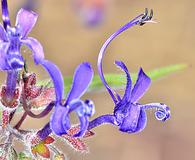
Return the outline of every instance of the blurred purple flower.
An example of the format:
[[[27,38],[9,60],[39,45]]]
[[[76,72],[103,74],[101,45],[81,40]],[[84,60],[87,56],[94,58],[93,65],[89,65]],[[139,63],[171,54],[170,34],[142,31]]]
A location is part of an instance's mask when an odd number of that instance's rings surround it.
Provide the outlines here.
[[[22,8],[24,8],[26,10],[32,11],[30,10],[36,11],[38,7],[38,1],[36,0],[27,0],[23,3]]]
[[[106,1],[107,0],[75,0],[73,1],[75,9],[75,10],[79,15],[81,17],[81,21],[88,26],[96,26],[101,23],[105,15]]]
[[[136,83],[132,90],[132,81],[128,70],[124,63],[120,61],[116,61],[115,64],[126,73],[127,80],[126,89],[123,98],[119,97],[121,96],[115,92],[110,88],[105,79],[102,69],[102,62],[105,51],[108,46],[113,39],[118,35],[129,28],[135,25],[142,25],[146,23],[151,21],[153,14],[153,10],[148,16],[148,10],[146,10],[146,13],[138,16],[134,19],[122,27],[109,38],[104,44],[100,51],[98,59],[98,69],[100,77],[112,98],[115,104],[114,112],[115,113],[101,116],[91,121],[89,124],[88,131],[95,127],[105,123],[110,123],[114,125],[118,126],[120,131],[130,133],[134,133],[142,131],[146,127],[147,119],[145,110],[153,108],[157,109],[155,116],[157,120],[166,121],[170,116],[170,111],[169,107],[164,104],[160,103],[152,103],[144,105],[138,103],[138,101],[145,93],[149,87],[151,81],[149,77],[143,72],[142,68],[140,69]]]
[[[90,65],[89,63],[81,63],[77,68],[74,74],[73,83],[70,91],[67,97],[65,104],[56,106],[56,107],[50,121],[50,126],[54,133],[58,135],[67,134],[67,132],[70,128],[71,126],[70,121],[69,114],[74,111],[76,112],[79,118],[80,122],[80,131],[76,134],[74,135],[75,137],[84,135],[88,127],[88,117],[92,116],[93,115],[95,111],[93,102],[89,100],[84,101],[80,100],[80,97],[84,94],[92,80],[93,76],[93,70]]]

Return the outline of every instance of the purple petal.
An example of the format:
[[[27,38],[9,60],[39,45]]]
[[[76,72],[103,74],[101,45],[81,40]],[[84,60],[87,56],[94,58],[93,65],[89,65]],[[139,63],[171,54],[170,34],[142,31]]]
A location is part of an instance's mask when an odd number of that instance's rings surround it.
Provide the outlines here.
[[[15,51],[15,52],[11,50],[10,49],[7,53],[6,58],[7,63],[11,70],[15,69],[19,69],[23,68],[24,64],[24,60],[23,57],[19,52]]]
[[[6,70],[10,69],[10,68],[6,61],[7,51],[9,47],[9,43],[5,43],[1,42],[0,45],[0,70]]]
[[[80,137],[84,135],[87,130],[89,122],[88,123],[88,118],[85,116],[81,116],[80,118],[79,116],[80,124],[80,131],[76,134],[72,136],[76,137]]]
[[[69,109],[69,113],[70,113],[76,110],[80,107],[84,106],[84,102],[82,100],[78,99],[76,100],[72,100],[68,105]]]
[[[143,71],[141,67],[140,70],[141,71],[139,71],[137,80],[132,91],[131,96],[131,102],[134,103],[135,103],[142,97],[149,87],[151,82],[151,80]]]
[[[93,76],[94,72],[93,74],[93,70],[90,65],[90,64],[86,62],[87,63],[83,63],[78,66],[74,74],[73,83],[70,91],[67,97],[66,104],[67,104],[71,101],[75,99],[77,99],[81,97],[87,89],[89,85],[92,80]]]
[[[99,53],[97,67],[98,65],[98,71],[101,79],[104,85],[107,89],[112,98],[116,105],[117,101],[117,100],[115,96],[116,93],[112,90],[106,81],[103,73],[102,64],[103,59],[105,52],[105,51],[110,43],[111,43],[114,38],[115,38],[120,34],[131,27],[135,25],[139,24],[140,20],[140,18],[144,15],[142,14],[141,14],[135,18],[134,19],[123,26],[113,34],[109,37],[103,45]]]
[[[35,12],[31,11],[28,11],[24,9],[20,9],[17,15],[16,20],[16,27],[20,30],[22,38],[25,38],[27,36],[34,26],[37,20],[38,16]]]
[[[86,110],[85,111],[85,115],[89,117],[93,116],[95,113],[95,106],[92,100],[87,99],[86,101],[85,99]]]
[[[56,99],[56,103],[61,103],[64,93],[64,83],[62,75],[59,69],[56,65],[51,62],[47,60],[43,60],[41,63],[42,66],[46,69],[50,76],[53,81],[53,82],[55,89]]]
[[[8,40],[6,32],[2,25],[0,23],[0,41],[4,41],[5,42],[6,41],[7,43]]]
[[[80,129],[79,133],[78,133],[73,136],[78,137],[83,136],[83,135],[86,131],[88,127],[88,116],[89,118],[92,114],[93,115],[95,108],[94,110],[94,106],[93,102],[88,100],[84,102],[78,99],[79,100],[74,100],[69,103],[67,107],[69,108],[68,114],[69,114],[74,111],[76,112],[79,118],[80,122]],[[67,117],[64,117],[63,121],[63,125],[66,132],[70,127],[70,121],[69,116],[65,116]]]
[[[50,122],[50,126],[53,131],[56,135],[59,135],[66,134],[66,131],[64,130],[63,123],[62,123],[65,115],[66,116],[68,113],[68,109],[66,107],[59,105],[57,107],[56,105],[54,112],[51,117]]]
[[[2,17],[4,28],[7,29],[7,26],[11,26],[10,22],[9,13],[8,9],[7,0],[1,0],[2,10]]]
[[[132,133],[136,131],[138,125],[138,121],[140,116],[140,109],[141,111],[140,107],[137,106],[137,105],[129,104],[131,105],[128,110],[128,116],[124,117],[123,121],[120,125],[119,130],[123,132]]]
[[[67,116],[64,116],[62,120],[62,124],[65,131],[66,132],[71,128],[70,117],[68,112]]]
[[[137,127],[135,133],[141,132],[146,126],[147,122],[147,116],[145,111],[143,109],[142,111],[141,109],[140,114]]]
[[[125,93],[122,100],[128,102],[129,102],[131,97],[130,98],[131,94],[131,91],[132,81],[128,70],[125,64],[121,61],[116,61],[115,64],[121,68],[126,74],[127,80]]]
[[[69,106],[65,106],[70,110],[68,110],[68,114],[69,114],[74,111],[77,112],[78,107],[79,108],[83,108],[84,104],[83,101],[79,100],[75,100],[71,101],[68,105]],[[68,131],[69,130],[71,126],[70,121],[69,115],[65,116],[63,119],[63,123],[62,121],[64,129],[66,131]],[[85,115],[80,115],[83,116]]]
[[[109,123],[113,125],[118,125],[118,122],[117,124],[115,116],[111,115],[103,115],[99,117],[98,117],[95,119],[89,122],[88,129],[89,130],[90,130],[101,125]]]
[[[21,40],[23,44],[27,45],[31,50],[32,51],[35,63],[38,64],[44,59],[44,53],[43,48],[39,41],[38,41],[35,39],[31,37],[26,38],[28,39]]]

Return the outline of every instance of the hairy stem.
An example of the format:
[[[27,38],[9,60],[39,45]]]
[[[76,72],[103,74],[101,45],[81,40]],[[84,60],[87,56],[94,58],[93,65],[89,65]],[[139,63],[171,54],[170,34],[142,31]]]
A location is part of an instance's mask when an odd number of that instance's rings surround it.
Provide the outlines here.
[[[2,128],[6,128],[9,123],[9,118],[10,114],[9,111],[5,110],[3,110],[2,117]]]
[[[16,112],[16,108],[14,111],[10,113],[9,118],[9,123],[10,123],[14,116]]]
[[[18,123],[13,127],[18,130],[26,118],[28,114],[25,112],[24,112],[21,118]]]

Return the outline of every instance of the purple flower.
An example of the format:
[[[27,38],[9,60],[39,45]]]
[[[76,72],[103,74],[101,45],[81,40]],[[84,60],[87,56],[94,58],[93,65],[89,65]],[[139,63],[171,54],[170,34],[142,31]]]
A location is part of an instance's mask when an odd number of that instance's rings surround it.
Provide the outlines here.
[[[50,122],[50,126],[54,133],[58,135],[67,134],[67,130],[69,130],[71,126],[70,121],[69,114],[74,111],[76,112],[79,118],[80,124],[80,132],[74,135],[75,137],[84,135],[88,127],[88,117],[92,116],[93,115],[95,111],[93,102],[90,100],[83,101],[79,99],[85,92],[87,89],[93,77],[93,71],[89,63],[81,63],[77,68],[74,74],[73,83],[70,91],[67,97],[65,104],[63,105],[60,104],[56,106],[53,114],[52,115]]]
[[[16,19],[16,23],[14,27],[11,27],[8,12],[6,9],[6,5],[2,2],[2,3],[2,15],[4,24],[4,28],[1,24],[0,27],[0,70],[8,70],[19,69],[23,67],[24,65],[24,60],[20,52],[21,46],[24,45],[28,46],[30,49],[32,51],[35,63],[38,64],[44,59],[44,54],[43,49],[40,43],[35,39],[31,37],[27,37],[30,32],[34,26],[37,20],[38,16],[37,14],[31,11],[28,11],[24,9],[20,9],[17,15]]]
[[[4,100],[4,104],[8,104],[6,107],[12,108],[16,106],[17,98],[12,105],[10,102],[10,100],[17,96],[15,94],[17,84],[17,80],[19,71],[24,65],[24,60],[20,52],[21,46],[24,45],[28,46],[31,50],[34,58],[35,64],[41,64],[46,70],[50,75],[53,81],[55,89],[56,97],[55,105],[60,105],[63,98],[64,93],[64,85],[63,78],[60,71],[56,65],[49,61],[44,59],[44,54],[42,46],[37,40],[31,37],[27,37],[30,32],[34,26],[37,20],[38,16],[35,12],[29,11],[24,9],[20,9],[17,15],[16,19],[16,23],[14,27],[11,26],[8,9],[7,2],[6,0],[2,0],[2,13],[3,25],[4,26],[0,25],[0,70],[7,70],[7,78],[6,87],[4,90],[5,94]],[[51,109],[51,104],[47,106]]]
[[[134,133],[142,131],[145,127],[147,122],[146,109],[156,108],[155,116],[157,120],[166,121],[170,116],[170,111],[169,107],[164,104],[160,103],[152,103],[143,105],[138,103],[138,101],[145,93],[149,87],[151,82],[150,78],[143,72],[142,67],[139,72],[137,80],[133,88],[132,85],[132,81],[128,70],[124,63],[120,61],[116,61],[115,64],[126,73],[127,80],[126,89],[123,97],[121,98],[119,94],[118,94],[110,88],[105,79],[102,69],[102,62],[105,51],[111,41],[118,35],[122,32],[135,25],[142,25],[151,20],[153,14],[152,10],[148,17],[148,12],[146,9],[146,13],[140,15],[122,27],[109,38],[104,44],[100,51],[98,59],[98,69],[100,77],[112,98],[115,104],[114,112],[115,113],[101,116],[91,121],[89,124],[88,130],[105,123],[110,123],[114,125],[118,126],[120,131],[130,133]]]

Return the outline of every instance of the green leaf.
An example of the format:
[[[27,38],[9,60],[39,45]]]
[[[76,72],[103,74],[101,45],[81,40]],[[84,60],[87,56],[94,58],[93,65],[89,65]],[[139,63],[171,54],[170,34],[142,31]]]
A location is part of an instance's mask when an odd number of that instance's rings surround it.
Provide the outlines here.
[[[172,65],[156,69],[146,72],[147,74],[153,81],[165,77],[170,74],[184,69],[188,67],[187,66],[186,64],[175,64],[177,65]],[[125,87],[126,83],[126,75],[122,74],[105,74],[105,78],[110,87],[117,89],[121,89]],[[89,92],[94,91],[100,91],[104,89],[105,88],[102,83],[99,77],[99,76],[96,75],[93,80],[93,81],[90,86],[88,90]],[[137,73],[131,73],[131,77],[134,84],[137,78]]]
[[[153,80],[157,80],[161,78],[166,77],[166,76],[179,71],[186,69],[188,66],[187,64],[174,64],[176,65],[171,65],[157,69],[151,70],[153,71],[146,72],[151,79]]]
[[[146,72],[147,74],[153,81],[165,77],[178,71],[180,71],[188,67],[188,65],[186,64],[174,64],[176,65],[171,65],[164,67],[156,69]],[[125,74],[121,73],[122,74],[105,74],[105,78],[108,84],[113,88],[117,89],[121,89],[125,87],[126,79],[126,78]],[[88,90],[88,92],[99,91],[104,91],[105,89],[104,85],[103,84],[99,77],[99,75],[95,75],[91,84]],[[64,78],[65,88],[65,93],[68,93],[69,89],[70,90],[72,82],[72,76],[70,77],[66,77]],[[47,85],[48,87],[52,87],[52,82],[48,80],[44,80],[40,82],[38,82],[38,85],[46,86]],[[137,73],[131,73],[131,77],[133,82],[135,82],[137,78]]]

